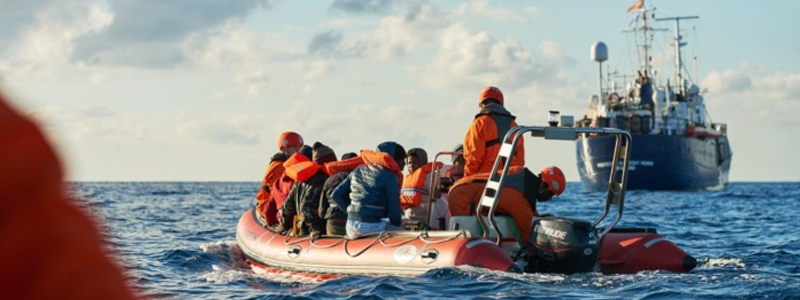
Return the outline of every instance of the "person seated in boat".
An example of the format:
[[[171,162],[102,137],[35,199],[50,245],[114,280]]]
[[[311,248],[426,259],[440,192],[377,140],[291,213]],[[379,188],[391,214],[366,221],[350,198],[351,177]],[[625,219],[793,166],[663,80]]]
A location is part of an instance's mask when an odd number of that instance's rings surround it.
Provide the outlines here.
[[[326,222],[325,230],[327,235],[336,236],[346,236],[346,229],[347,215],[346,211],[338,207],[332,197],[332,194],[335,188],[350,174],[351,170],[342,170],[330,176],[325,182],[322,189],[318,212],[319,212],[319,217]],[[343,154],[340,161],[345,161],[359,156],[353,152]],[[349,195],[345,195],[345,197],[349,197]]]
[[[473,121],[463,141],[465,163],[464,176],[469,176],[480,173],[488,173],[492,168],[507,132],[512,128],[517,126],[515,118],[504,106],[503,94],[498,88],[491,86],[484,89],[479,95],[479,105],[481,109]],[[520,137],[515,154],[512,159],[512,166],[524,166],[524,141]]]
[[[268,208],[265,220],[266,222],[266,227],[274,227],[279,225],[282,221],[280,220],[281,216],[280,208],[282,207],[285,200],[290,192],[295,180],[286,173],[286,169],[297,164],[309,161],[313,153],[312,149],[308,145],[304,145],[295,153],[288,158],[283,164],[284,171],[281,173],[280,177],[271,184],[271,194],[267,204]]]
[[[461,152],[462,154],[456,155],[451,156],[452,167],[446,171],[446,179],[448,180],[442,182],[443,188],[444,191],[448,191],[450,187],[454,183],[464,177],[464,173],[465,161],[463,154],[463,149],[463,144],[457,144],[451,152]]]
[[[404,211],[403,223],[408,224],[412,224],[422,222],[431,227],[437,229],[442,229],[446,223],[448,218],[448,205],[445,199],[440,199],[439,188],[435,189],[431,198],[430,184],[434,163],[428,163],[427,154],[422,148],[412,148],[407,153],[407,161],[409,174],[404,178],[401,190],[401,207]],[[434,199],[435,206],[431,208],[430,220],[425,220],[428,210],[429,202]],[[443,165],[440,161],[435,168],[441,168]]]
[[[377,146],[377,151],[363,150],[360,156],[366,164],[356,167],[334,190],[332,197],[338,207],[345,208],[348,215],[346,226],[346,234],[348,238],[356,238],[371,233],[383,231],[400,229],[401,222],[400,191],[402,174],[401,170],[405,163],[406,152],[402,146],[394,142],[384,142]],[[388,217],[388,223],[383,219]]]
[[[278,139],[278,152],[271,157],[270,162],[267,168],[259,190],[256,196],[258,202],[256,210],[268,223],[268,225],[273,225],[277,223],[276,212],[277,214],[277,207],[271,206],[269,200],[271,196],[272,186],[282,175],[284,171],[283,163],[292,155],[298,151],[303,145],[303,138],[298,134],[292,131],[282,132]],[[271,215],[271,218],[266,216]]]
[[[288,167],[286,171],[287,175],[295,180],[295,182],[288,196],[284,202],[281,211],[281,220],[290,220],[294,219],[294,223],[281,223],[278,230],[280,233],[292,228],[292,235],[299,236],[309,235],[313,233],[320,234],[326,233],[324,219],[319,218],[319,203],[323,186],[329,176],[321,170],[321,166],[327,162],[336,161],[336,156],[333,150],[320,142],[317,142],[312,145],[313,151],[313,160],[308,162],[301,163]]]
[[[341,158],[342,161],[350,159],[358,156],[359,155],[353,152],[349,152],[344,154],[343,154]]]
[[[515,167],[510,168],[497,204],[497,212],[507,214],[513,218],[524,244],[527,245],[530,234],[532,218],[539,215],[536,209],[536,201],[542,202],[550,200],[554,195],[560,195],[564,191],[566,183],[563,173],[558,167],[551,166],[543,169],[538,176],[530,172],[527,168]],[[451,188],[448,197],[450,213],[454,216],[474,215],[475,210],[479,203],[490,173],[483,173],[464,177]]]

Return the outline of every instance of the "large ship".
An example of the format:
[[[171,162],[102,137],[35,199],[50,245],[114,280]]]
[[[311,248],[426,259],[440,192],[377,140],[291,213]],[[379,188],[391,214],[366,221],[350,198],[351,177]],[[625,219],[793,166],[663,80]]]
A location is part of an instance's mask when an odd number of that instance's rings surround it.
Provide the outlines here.
[[[705,105],[702,91],[697,85],[686,67],[682,58],[681,48],[687,45],[682,36],[680,22],[700,18],[696,16],[655,18],[655,8],[644,8],[640,0],[628,11],[636,14],[630,30],[625,30],[635,41],[637,58],[634,74],[623,75],[618,72],[609,72],[603,77],[602,62],[608,59],[608,50],[603,42],[594,43],[591,50],[592,59],[599,63],[600,77],[599,94],[592,96],[588,112],[584,119],[575,123],[577,127],[590,127],[617,128],[629,131],[633,136],[629,170],[628,190],[681,190],[726,189],[732,154],[728,139],[726,124],[712,122]],[[585,191],[602,191],[607,189],[615,146],[615,137],[599,135],[581,135],[576,140],[577,165]],[[670,30],[651,27],[654,22],[673,22],[671,45],[674,50],[674,64],[670,62],[673,74],[667,78],[657,78],[658,72],[668,68],[657,68],[653,62],[653,39],[655,34]],[[617,78],[630,79],[625,88],[618,91]]]

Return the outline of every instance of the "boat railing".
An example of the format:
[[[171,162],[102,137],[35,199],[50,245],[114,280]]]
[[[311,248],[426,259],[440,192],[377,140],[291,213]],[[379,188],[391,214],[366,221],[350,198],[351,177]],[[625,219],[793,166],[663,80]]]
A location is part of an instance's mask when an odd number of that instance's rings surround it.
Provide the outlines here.
[[[613,205],[617,207],[617,217],[598,235],[601,240],[621,220],[624,208],[624,199],[627,182],[628,168],[632,138],[629,132],[613,128],[589,128],[530,126],[517,126],[508,131],[504,138],[496,160],[490,173],[480,201],[476,209],[479,223],[484,232],[483,237],[489,239],[489,226],[497,233],[496,244],[501,245],[503,237],[495,221],[497,206],[513,157],[516,153],[516,149],[521,137],[530,131],[532,137],[542,137],[547,140],[556,140],[573,141],[579,134],[616,135],[615,149],[611,167],[607,195],[604,210],[601,216],[593,222],[594,227],[599,225],[608,215]],[[616,176],[621,159],[621,174],[618,181]],[[487,209],[488,225],[482,216]]]
[[[441,176],[439,176],[440,168],[444,166],[444,163],[440,166],[438,163],[438,157],[445,155],[454,156],[463,155],[463,152],[443,151],[436,154],[432,162],[433,168],[431,172],[430,171],[431,177],[429,184],[428,197],[428,208],[427,206],[425,221],[426,223],[430,220],[432,207],[436,204],[436,195],[440,184]]]
[[[725,123],[712,123],[711,126],[712,129],[716,131],[718,131],[722,133],[722,136],[727,136],[727,124]]]

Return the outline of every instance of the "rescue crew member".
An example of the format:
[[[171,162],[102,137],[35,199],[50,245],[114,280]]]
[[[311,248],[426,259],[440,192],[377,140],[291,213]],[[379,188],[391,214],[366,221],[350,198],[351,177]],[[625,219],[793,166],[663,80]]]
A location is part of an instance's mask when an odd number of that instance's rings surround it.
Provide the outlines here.
[[[555,195],[560,195],[564,191],[566,183],[563,173],[558,167],[552,166],[543,169],[538,177],[531,173],[527,168],[515,167],[510,168],[508,177],[498,200],[497,209],[499,213],[510,215],[513,219],[524,245],[528,244],[533,216],[539,216],[536,207],[536,201],[542,202],[550,200]],[[448,194],[448,198],[450,211],[453,216],[474,215],[475,210],[479,203],[487,181],[489,173],[467,176],[455,183]]]
[[[464,176],[469,176],[480,173],[486,173],[490,172],[496,159],[506,133],[512,128],[516,126],[515,117],[509,111],[504,108],[504,101],[502,92],[496,87],[491,86],[486,88],[480,93],[479,100],[480,111],[475,117],[463,141],[465,164]],[[512,160],[512,166],[524,166],[524,142],[521,137]]]
[[[451,160],[452,166],[446,173],[447,177],[450,181],[450,184],[454,183],[464,177],[464,173],[465,161],[463,153],[463,144],[457,144],[451,152],[460,152],[463,154],[451,156]]]
[[[431,181],[432,171],[434,167],[433,163],[428,163],[427,154],[422,148],[412,148],[407,153],[408,170],[409,174],[405,176],[401,190],[401,206],[404,210],[404,221],[408,223],[411,222],[422,222],[434,228],[443,229],[446,223],[448,206],[444,199],[438,199],[434,201],[436,205],[431,211],[431,220],[425,220],[430,200],[439,198],[438,189],[434,191],[433,198],[430,197],[429,185]],[[441,168],[444,165],[439,161],[437,168]]]
[[[79,208],[81,201],[75,201],[65,189],[63,168],[57,154],[37,125],[8,104],[6,99],[0,92],[0,169],[0,250],[0,289],[4,299],[135,299],[127,278],[111,254],[97,225],[86,213],[86,207]]]
[[[283,164],[288,158],[298,151],[299,148],[303,146],[303,138],[298,134],[292,131],[283,132],[279,137],[277,142],[279,152],[273,155],[267,168],[260,188],[255,198],[258,200],[257,211],[262,217],[271,221],[273,226],[277,219],[273,218],[267,218],[268,213],[274,216],[277,212],[277,207],[269,207],[269,201],[271,194],[273,184],[283,175],[284,169]]]
[[[379,231],[400,229],[401,221],[400,196],[400,181],[402,177],[402,168],[405,163],[406,154],[403,147],[394,142],[385,142],[377,146],[377,151],[363,150],[360,155],[365,164],[357,167],[334,190],[332,196],[338,207],[345,208],[348,214],[346,226],[346,233],[348,238],[354,238]],[[388,218],[390,223],[386,222],[383,218]]]
[[[293,229],[293,235],[302,236],[313,233],[320,234],[326,233],[324,219],[319,218],[319,204],[322,188],[329,176],[321,170],[321,166],[326,162],[336,161],[336,156],[332,149],[319,142],[313,143],[313,161],[296,164],[289,167],[286,171],[287,175],[295,180],[290,193],[284,202],[281,211],[281,220],[291,220],[293,217],[295,221],[291,226]],[[286,231],[291,225],[282,223],[279,228],[279,232]]]

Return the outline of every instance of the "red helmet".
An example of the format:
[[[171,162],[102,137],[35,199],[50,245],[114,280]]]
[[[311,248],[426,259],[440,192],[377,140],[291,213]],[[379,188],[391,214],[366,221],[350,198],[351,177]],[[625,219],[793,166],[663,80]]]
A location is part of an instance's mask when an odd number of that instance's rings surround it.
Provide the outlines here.
[[[566,182],[565,177],[562,171],[557,167],[553,166],[549,166],[544,168],[541,172],[541,180],[548,184],[548,189],[556,195],[560,195],[565,190]]]
[[[304,145],[302,137],[296,133],[291,131],[287,131],[282,133],[279,137],[278,142],[278,150],[282,149],[283,147],[292,146],[302,147]]]
[[[489,99],[496,99],[502,106],[504,103],[503,95],[502,93],[498,88],[493,86],[489,86],[484,89],[480,94],[479,99],[479,106],[484,100]]]

